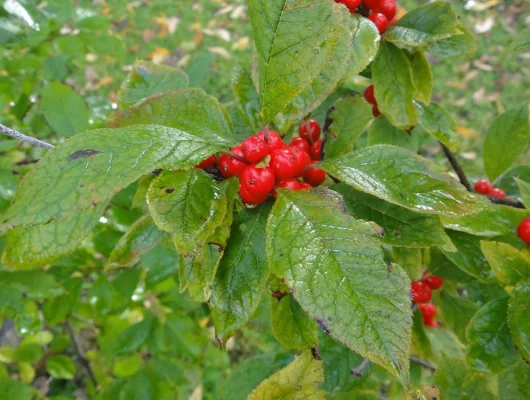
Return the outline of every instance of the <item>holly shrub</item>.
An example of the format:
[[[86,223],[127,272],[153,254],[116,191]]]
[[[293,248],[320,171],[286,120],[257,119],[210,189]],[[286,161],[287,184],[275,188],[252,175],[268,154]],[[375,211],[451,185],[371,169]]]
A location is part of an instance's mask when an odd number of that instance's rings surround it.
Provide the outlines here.
[[[435,399],[526,399],[530,390],[530,221],[530,174],[524,160],[530,137],[528,98],[491,121],[482,152],[487,179],[469,182],[455,155],[459,148],[455,122],[443,108],[432,101],[433,81],[429,58],[470,57],[475,40],[446,1],[427,2],[396,20],[394,0],[246,0],[254,44],[254,63],[235,67],[232,79],[233,101],[224,104],[201,89],[191,88],[183,71],[138,61],[120,91],[119,108],[104,128],[77,133],[44,154],[21,181],[12,204],[2,217],[2,228],[7,231],[0,272],[0,313],[15,323],[18,342],[0,347],[0,398],[26,400],[38,395],[63,400],[79,386],[95,399]],[[440,147],[448,160],[419,155],[420,146]],[[530,43],[518,38],[507,57]],[[69,114],[67,101],[61,113]]]

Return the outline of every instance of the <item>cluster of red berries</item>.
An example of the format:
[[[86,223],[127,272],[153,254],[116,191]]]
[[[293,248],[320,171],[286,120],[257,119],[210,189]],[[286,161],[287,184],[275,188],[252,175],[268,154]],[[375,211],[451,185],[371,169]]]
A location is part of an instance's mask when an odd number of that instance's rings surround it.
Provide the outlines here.
[[[377,102],[375,98],[375,94],[374,85],[370,85],[365,89],[364,93],[364,97],[367,102],[372,105],[372,113],[375,118],[376,118],[381,115],[380,111],[379,110]]]
[[[349,9],[352,14],[358,12],[364,15],[367,15],[369,20],[371,20],[376,26],[380,34],[384,34],[389,26],[393,25],[396,21],[395,17],[396,13],[396,5],[395,0],[335,0],[335,2],[344,4]]]
[[[474,186],[475,191],[478,193],[491,196],[494,197],[501,198],[505,198],[506,196],[505,192],[501,189],[499,188],[495,188],[488,180],[482,179],[476,182]]]
[[[432,291],[440,288],[443,284],[443,278],[431,275],[429,275],[428,271],[425,271],[421,280],[415,281],[411,283],[412,300],[417,303],[419,309],[422,314],[424,325],[437,328],[438,324],[434,319],[437,311],[435,306],[433,304],[429,303],[432,297]]]
[[[238,146],[232,148],[230,153],[224,153],[218,159],[215,154],[201,162],[198,167],[204,169],[210,169],[216,165],[222,176],[226,178],[238,175],[240,183],[239,192],[242,199],[247,204],[256,205],[265,201],[270,194],[276,199],[276,188],[284,188],[292,190],[306,190],[319,185],[326,179],[325,171],[314,166],[322,157],[322,142],[320,138],[321,128],[319,123],[313,119],[300,123],[298,138],[294,136],[288,146],[277,132],[270,130],[262,131],[255,135],[247,138]]]

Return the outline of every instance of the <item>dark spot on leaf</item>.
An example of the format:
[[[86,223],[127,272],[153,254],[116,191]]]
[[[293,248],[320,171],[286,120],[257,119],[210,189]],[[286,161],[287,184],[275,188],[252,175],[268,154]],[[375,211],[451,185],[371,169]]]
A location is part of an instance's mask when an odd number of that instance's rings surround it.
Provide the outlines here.
[[[302,386],[301,385],[297,385],[296,387],[295,385],[295,390],[301,390],[302,388]]]
[[[279,257],[280,255],[280,257],[284,257],[284,253],[280,253]]]
[[[91,149],[88,149],[84,150],[79,150],[69,155],[69,161],[70,161],[81,158],[89,158],[103,153],[99,151]]]
[[[328,334],[330,333],[330,330],[326,324],[321,320],[317,319],[316,321],[317,323],[327,335]]]
[[[321,358],[316,348],[311,348],[311,351],[314,359],[317,360],[321,360]]]
[[[82,184],[81,183],[80,188],[84,188],[85,186],[86,185]]]
[[[208,243],[208,244],[216,248],[218,252],[220,252],[224,251],[224,247],[221,244],[217,243],[212,242]]]
[[[97,206],[97,202],[96,201],[92,201],[92,206],[95,207]]]
[[[160,168],[158,169],[156,169],[153,171],[152,172],[153,175],[158,176],[162,171],[162,169]]]
[[[394,268],[393,264],[389,264],[387,267],[387,271],[391,273],[392,271],[393,273]]]
[[[175,189],[173,188],[169,188],[165,190],[165,193],[169,194],[173,192],[174,192]]]
[[[273,291],[272,294],[272,296],[278,300],[279,300],[284,297],[288,295],[288,293],[280,291]]]

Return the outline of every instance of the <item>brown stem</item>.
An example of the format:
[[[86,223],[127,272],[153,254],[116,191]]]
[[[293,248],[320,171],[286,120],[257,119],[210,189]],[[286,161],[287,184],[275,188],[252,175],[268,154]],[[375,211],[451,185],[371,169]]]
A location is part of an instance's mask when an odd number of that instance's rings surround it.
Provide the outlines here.
[[[90,363],[85,354],[72,326],[69,320],[66,320],[65,325],[68,330],[74,345],[74,348],[78,357],[88,373],[89,377],[93,384],[96,389],[97,387],[97,381],[90,365]]]
[[[518,199],[514,197],[501,198],[490,196],[486,196],[492,203],[502,205],[510,206],[516,208],[524,209],[526,208],[524,204]]]
[[[447,146],[443,143],[439,142],[447,158],[462,184],[469,192],[473,192],[471,185],[461,166],[455,156]]]
[[[335,109],[334,105],[332,105],[327,111],[326,113],[325,120],[323,128],[322,146],[321,149],[321,160],[324,160],[325,154],[325,147],[328,139],[328,135],[331,124],[332,125],[333,121],[331,118],[331,114]]]
[[[265,124],[264,126],[263,124],[264,139],[267,144],[269,144],[269,129],[267,124]]]
[[[418,357],[412,356],[410,356],[410,361],[423,367],[430,370],[431,372],[435,372],[436,371],[436,367],[432,364]]]
[[[313,144],[313,140],[311,132],[309,118],[304,119],[306,130],[310,144],[312,145]]]
[[[232,157],[237,160],[245,163],[246,165],[247,163],[247,162],[244,157],[242,157],[230,151],[224,153],[227,154],[231,156]]]

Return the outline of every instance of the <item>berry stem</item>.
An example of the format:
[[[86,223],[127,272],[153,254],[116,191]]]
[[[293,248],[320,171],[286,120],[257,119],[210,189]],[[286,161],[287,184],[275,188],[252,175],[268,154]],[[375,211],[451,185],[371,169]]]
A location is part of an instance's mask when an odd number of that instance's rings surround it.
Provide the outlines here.
[[[325,148],[328,137],[328,133],[331,125],[332,125],[333,121],[331,117],[331,113],[335,110],[335,108],[333,104],[327,111],[326,113],[322,136],[321,156],[321,160],[324,160],[325,154]]]
[[[312,133],[311,130],[310,120],[311,119],[307,118],[304,120],[305,122],[306,131],[307,133],[310,145],[314,144],[313,143]]]
[[[264,126],[263,124],[264,139],[268,146],[269,142],[269,129],[267,124],[265,124]]]
[[[245,163],[246,164],[248,163],[246,159],[245,158],[238,155],[233,152],[229,151],[228,151],[224,153],[227,154],[237,160]]]

